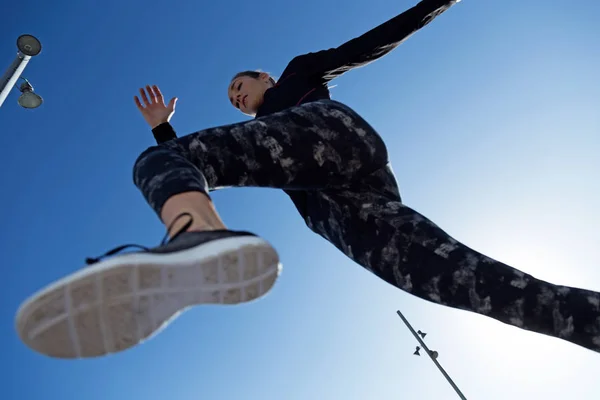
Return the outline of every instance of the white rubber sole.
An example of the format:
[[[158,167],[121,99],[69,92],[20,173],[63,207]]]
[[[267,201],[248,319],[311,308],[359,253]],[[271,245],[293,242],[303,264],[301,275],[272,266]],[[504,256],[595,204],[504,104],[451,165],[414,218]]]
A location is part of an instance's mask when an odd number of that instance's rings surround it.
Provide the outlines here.
[[[206,304],[237,304],[251,301],[265,295],[273,286],[281,270],[279,258],[273,247],[261,238],[249,236],[217,240],[186,250],[171,254],[134,253],[122,255],[83,269],[52,284],[36,293],[23,303],[17,312],[16,325],[19,336],[26,345],[37,352],[56,358],[89,358],[122,351],[141,343],[164,328],[176,317],[191,306]]]

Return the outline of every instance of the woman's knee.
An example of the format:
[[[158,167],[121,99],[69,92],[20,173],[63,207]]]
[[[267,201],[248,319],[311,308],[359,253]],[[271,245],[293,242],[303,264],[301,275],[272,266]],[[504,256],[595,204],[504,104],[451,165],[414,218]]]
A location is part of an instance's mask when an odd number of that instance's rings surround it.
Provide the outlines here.
[[[157,167],[159,168],[163,168],[166,161],[173,156],[170,154],[174,151],[170,147],[163,144],[158,145],[150,146],[138,156],[133,165],[133,178],[135,185],[139,187],[142,182],[147,179],[152,177],[158,173]]]

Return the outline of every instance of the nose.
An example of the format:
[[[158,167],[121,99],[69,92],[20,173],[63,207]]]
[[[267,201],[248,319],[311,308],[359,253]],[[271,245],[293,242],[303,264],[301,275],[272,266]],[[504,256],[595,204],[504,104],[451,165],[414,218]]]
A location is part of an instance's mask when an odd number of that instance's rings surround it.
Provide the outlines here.
[[[240,107],[245,107],[244,100],[245,95],[242,93],[238,93],[238,95],[236,97],[236,101],[239,103]]]

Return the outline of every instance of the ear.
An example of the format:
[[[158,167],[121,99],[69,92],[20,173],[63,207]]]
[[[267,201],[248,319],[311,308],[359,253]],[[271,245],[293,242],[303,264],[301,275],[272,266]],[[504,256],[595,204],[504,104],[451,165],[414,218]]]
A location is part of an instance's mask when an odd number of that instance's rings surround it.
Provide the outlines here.
[[[270,78],[270,75],[268,73],[264,72],[260,72],[259,79],[263,81],[268,82]]]

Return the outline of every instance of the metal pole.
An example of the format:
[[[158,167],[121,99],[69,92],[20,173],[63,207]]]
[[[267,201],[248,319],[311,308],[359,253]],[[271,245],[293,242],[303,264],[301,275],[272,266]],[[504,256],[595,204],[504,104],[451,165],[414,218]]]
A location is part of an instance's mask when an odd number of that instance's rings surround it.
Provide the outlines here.
[[[18,52],[16,57],[8,69],[3,76],[0,82],[0,108],[10,92],[21,75],[32,56],[27,56],[20,52]]]
[[[442,374],[454,389],[458,395],[462,400],[466,400],[466,398],[459,389],[442,367],[439,363],[434,357],[424,342],[418,334],[414,330],[408,321],[398,309],[397,313],[420,344],[424,348],[426,352],[433,362],[438,368]]]
[[[40,53],[42,49],[42,46],[39,40],[35,37],[29,34],[25,34],[18,37],[16,43],[18,52],[16,57],[0,81],[0,108],[24,70],[30,59]]]

